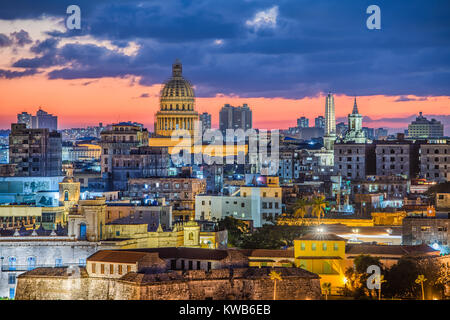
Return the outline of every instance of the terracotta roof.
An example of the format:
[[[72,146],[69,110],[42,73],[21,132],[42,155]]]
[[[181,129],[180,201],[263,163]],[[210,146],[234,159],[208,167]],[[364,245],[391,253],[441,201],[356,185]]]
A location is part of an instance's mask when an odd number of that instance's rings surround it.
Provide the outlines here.
[[[439,254],[439,250],[436,250],[427,245],[383,245],[361,244],[348,244],[346,247],[346,254],[349,255],[369,254],[372,255],[395,255],[399,256],[412,255],[420,255]]]
[[[119,251],[129,251],[142,253],[146,253],[157,252],[161,259],[177,259],[182,258],[186,259],[207,260],[222,260],[228,257],[228,250],[212,249],[197,248],[177,247],[167,247],[165,248],[158,248],[136,249],[124,249]]]
[[[294,250],[292,249],[283,250],[271,249],[242,249],[244,250],[240,250],[243,254],[249,257],[267,257],[286,258],[294,258]]]
[[[122,263],[126,263],[133,264],[139,261],[149,253],[143,252],[136,252],[120,250],[100,250],[95,253],[86,259],[87,261],[96,262],[101,262]]]
[[[307,240],[326,241],[347,241],[347,240],[341,237],[340,237],[333,233],[319,233],[313,232],[315,233],[309,233],[298,239],[296,240]]]

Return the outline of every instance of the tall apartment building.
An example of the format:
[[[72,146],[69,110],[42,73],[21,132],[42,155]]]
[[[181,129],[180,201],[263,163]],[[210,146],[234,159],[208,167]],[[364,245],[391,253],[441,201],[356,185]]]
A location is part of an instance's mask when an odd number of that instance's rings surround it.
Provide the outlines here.
[[[21,123],[26,124],[26,128],[31,128],[32,126],[32,115],[26,112],[21,112],[23,113],[17,114],[17,123]]]
[[[249,108],[247,104],[243,104],[243,106],[234,107],[226,103],[222,108],[219,113],[219,129],[225,134],[227,129],[234,129],[232,130],[241,129],[245,130],[252,128],[252,112],[250,108]]]
[[[148,146],[148,131],[140,126],[132,123],[125,122],[112,125],[111,127],[101,132],[101,139],[99,144],[101,147],[101,173],[104,178],[112,178],[114,165],[113,160],[116,155],[129,155],[132,148],[143,146]]]
[[[15,176],[28,176],[32,177],[41,176],[60,176],[62,173],[62,139],[60,134],[54,131],[50,131],[47,129],[31,129],[26,127],[25,123],[11,125],[11,133],[9,137],[9,144],[10,148],[9,157],[9,163],[15,165]]]
[[[375,129],[375,139],[379,140],[384,139],[388,136],[388,130],[383,128],[377,128],[379,129]]]
[[[46,128],[50,130],[50,131],[54,130],[55,132],[57,129],[57,116],[52,115],[41,109],[40,109],[36,112],[36,116],[32,116],[31,122],[33,130],[34,129],[41,129]]]
[[[391,175],[402,175],[408,178],[415,178],[419,173],[419,144],[404,140],[397,140],[393,141],[377,141],[375,152],[376,154],[376,175],[382,176]]]
[[[418,117],[408,125],[408,136],[412,138],[435,138],[444,136],[443,124],[435,119],[427,120],[422,114],[422,112],[420,112]]]
[[[302,128],[308,128],[309,126],[309,119],[302,116],[303,117],[298,118],[297,121],[297,127]]]
[[[334,163],[336,172],[337,172],[345,178],[351,180],[364,180],[367,175],[374,175],[376,170],[375,165],[376,158],[375,157],[375,145],[371,144],[357,143],[336,143],[334,146]]]
[[[211,129],[211,114],[205,112],[199,115],[199,119],[202,125],[202,131],[204,132],[209,129]]]
[[[325,128],[325,118],[323,116],[319,116],[315,118],[315,127],[321,128]]]
[[[206,179],[174,177],[153,177],[149,178],[129,179],[128,186],[127,196],[133,199],[140,200],[144,199],[153,200],[164,198],[167,203],[173,207],[173,216],[174,220],[189,220],[194,217],[195,209],[195,200],[197,195],[206,192]]]
[[[432,181],[441,182],[450,181],[450,141],[446,143],[436,144],[420,144],[420,176],[427,179]]]

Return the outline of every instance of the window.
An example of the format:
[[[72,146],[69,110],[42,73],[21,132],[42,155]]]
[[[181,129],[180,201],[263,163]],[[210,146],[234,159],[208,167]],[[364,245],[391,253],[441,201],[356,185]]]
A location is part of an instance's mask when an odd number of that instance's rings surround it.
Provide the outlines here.
[[[96,265],[97,264],[93,263],[91,265],[91,272],[95,274],[96,272]]]
[[[101,269],[100,273],[103,274],[104,274],[105,271],[104,264],[101,264]]]
[[[207,265],[207,269],[208,271],[211,270],[211,262],[208,262]]]
[[[36,258],[34,257],[28,257],[27,260],[27,269],[28,271],[33,270],[36,266]]]
[[[9,257],[8,262],[8,269],[11,271],[15,271],[16,269],[16,261],[17,261],[15,257]]]
[[[316,243],[312,243],[311,246],[312,251],[316,251]]]
[[[197,261],[197,270],[200,270],[201,268],[201,262],[199,261]]]
[[[16,282],[16,275],[12,273],[8,275],[8,284],[15,284]]]
[[[323,242],[322,245],[322,249],[323,251],[327,251],[327,243]]]
[[[339,248],[338,243],[334,243],[334,251],[338,251]]]
[[[15,288],[10,288],[9,291],[9,297],[10,299],[14,299],[15,295]]]
[[[189,261],[189,265],[188,263],[189,267],[189,270],[192,270],[193,268],[193,261]]]
[[[110,264],[110,274],[113,274],[114,272],[114,265],[112,264]]]
[[[131,272],[131,266],[129,265],[127,265],[127,273]]]
[[[56,258],[55,261],[55,267],[62,267],[62,258]]]
[[[302,242],[301,245],[301,249],[302,251],[306,250],[306,246],[304,242]]]

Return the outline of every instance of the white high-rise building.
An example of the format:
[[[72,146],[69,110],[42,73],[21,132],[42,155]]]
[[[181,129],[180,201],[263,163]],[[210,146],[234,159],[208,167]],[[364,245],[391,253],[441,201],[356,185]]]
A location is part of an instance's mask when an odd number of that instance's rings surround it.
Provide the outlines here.
[[[324,142],[324,146],[327,151],[333,151],[333,145],[336,139],[336,132],[335,111],[334,96],[329,92],[326,97],[325,110],[325,129]]]
[[[335,112],[334,96],[330,93],[329,92],[326,98],[325,111],[325,135],[331,135],[336,133]]]

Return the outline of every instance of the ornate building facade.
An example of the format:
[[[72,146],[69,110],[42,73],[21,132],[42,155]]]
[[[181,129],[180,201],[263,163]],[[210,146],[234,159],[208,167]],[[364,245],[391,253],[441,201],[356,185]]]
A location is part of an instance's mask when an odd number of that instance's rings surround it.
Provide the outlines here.
[[[182,63],[177,59],[172,66],[172,76],[166,83],[161,91],[160,100],[160,110],[156,113],[155,126],[155,133],[157,136],[170,137],[173,131],[178,129],[183,130],[187,130],[193,137],[194,133],[194,125],[199,118],[198,113],[194,110],[195,100],[195,95],[191,83],[182,76]]]

